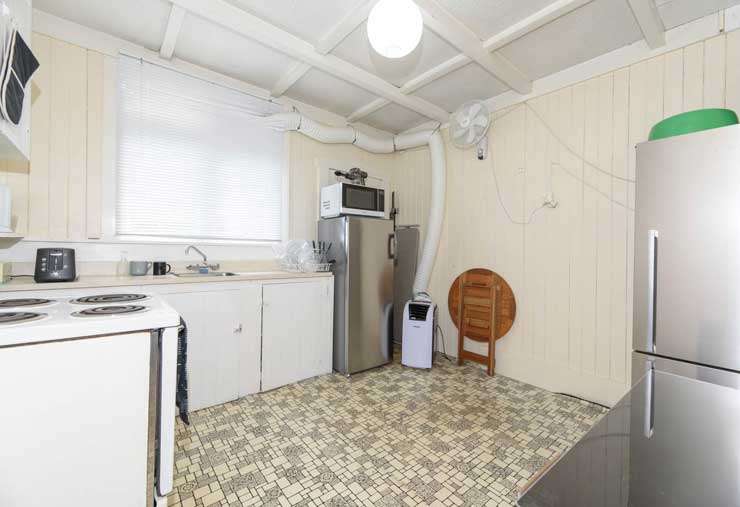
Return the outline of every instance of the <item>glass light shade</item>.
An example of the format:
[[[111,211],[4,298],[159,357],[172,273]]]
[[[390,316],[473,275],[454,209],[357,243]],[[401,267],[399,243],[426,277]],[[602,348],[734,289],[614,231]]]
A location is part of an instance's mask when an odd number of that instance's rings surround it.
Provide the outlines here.
[[[411,0],[379,0],[370,12],[367,23],[368,37],[373,48],[382,56],[393,59],[401,58],[411,53],[419,44],[423,30],[423,20],[419,7]]]

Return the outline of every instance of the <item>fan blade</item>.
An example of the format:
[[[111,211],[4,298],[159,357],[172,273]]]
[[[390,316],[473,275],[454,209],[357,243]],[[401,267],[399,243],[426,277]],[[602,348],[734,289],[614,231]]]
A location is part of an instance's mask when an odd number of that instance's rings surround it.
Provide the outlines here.
[[[468,111],[468,116],[471,121],[478,114],[482,108],[481,104],[476,102],[472,105]]]
[[[458,129],[453,132],[453,138],[457,139],[460,138],[466,134],[467,130],[463,129]]]
[[[455,120],[458,125],[462,125],[465,120],[466,120],[466,116],[462,110],[459,110],[455,115]]]
[[[466,140],[466,144],[472,144],[475,139],[476,136],[475,129],[471,128],[468,131],[468,136]]]
[[[482,116],[477,116],[473,121],[473,125],[482,127],[486,127],[488,125],[489,121],[488,117]]]

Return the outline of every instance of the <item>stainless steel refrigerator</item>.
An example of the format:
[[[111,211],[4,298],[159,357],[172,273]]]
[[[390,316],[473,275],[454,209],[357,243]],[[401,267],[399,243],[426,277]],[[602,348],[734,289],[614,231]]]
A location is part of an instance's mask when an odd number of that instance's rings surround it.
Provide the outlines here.
[[[637,149],[635,236],[633,350],[644,355],[655,355],[675,361],[740,372],[740,126],[732,126],[640,144]]]
[[[392,358],[392,346],[391,342],[392,324],[394,249],[393,227],[391,220],[356,216],[344,216],[336,218],[320,219],[318,225],[318,240],[332,245],[329,256],[330,260],[334,260],[334,335],[333,368],[338,372],[349,375],[388,363]]]

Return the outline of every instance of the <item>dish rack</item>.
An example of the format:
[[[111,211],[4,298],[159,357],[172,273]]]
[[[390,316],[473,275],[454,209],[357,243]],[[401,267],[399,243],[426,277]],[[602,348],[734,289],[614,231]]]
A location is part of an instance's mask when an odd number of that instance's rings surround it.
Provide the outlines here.
[[[317,247],[307,241],[293,240],[274,248],[279,266],[284,270],[291,272],[309,273],[318,272],[330,272],[335,261],[327,259],[328,253],[331,247],[321,244]]]
[[[300,267],[303,272],[330,272],[333,262],[328,261],[327,257],[328,251],[323,247],[312,249],[312,255],[302,263]]]

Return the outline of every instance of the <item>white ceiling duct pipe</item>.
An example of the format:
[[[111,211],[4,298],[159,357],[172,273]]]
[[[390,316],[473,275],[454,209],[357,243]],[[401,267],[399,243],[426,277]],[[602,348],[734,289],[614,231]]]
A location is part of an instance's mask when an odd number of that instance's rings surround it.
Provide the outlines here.
[[[395,136],[394,141],[396,150],[403,150],[428,145],[432,134],[437,131],[425,130],[407,134],[402,134]]]
[[[394,145],[393,138],[379,138],[370,136],[358,131],[357,132],[357,137],[354,145],[370,153],[383,154],[393,153],[396,149]]]
[[[427,229],[420,262],[417,268],[413,289],[415,295],[427,292],[435,259],[441,236],[444,213],[446,182],[446,167],[444,143],[441,134],[435,130],[428,137],[428,143],[431,161],[431,192],[430,207],[427,222]]]
[[[432,179],[431,192],[431,200],[426,235],[421,258],[415,278],[413,289],[415,296],[426,293],[439,244],[444,214],[446,175],[446,168],[444,144],[440,133],[436,130],[429,130],[399,135],[391,139],[376,138],[360,132],[350,126],[342,127],[333,127],[316,122],[296,112],[280,113],[262,119],[266,125],[277,130],[298,131],[320,142],[330,144],[352,144],[366,151],[374,153],[386,153],[428,145],[430,150]]]

